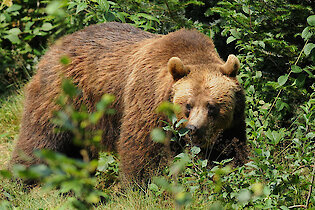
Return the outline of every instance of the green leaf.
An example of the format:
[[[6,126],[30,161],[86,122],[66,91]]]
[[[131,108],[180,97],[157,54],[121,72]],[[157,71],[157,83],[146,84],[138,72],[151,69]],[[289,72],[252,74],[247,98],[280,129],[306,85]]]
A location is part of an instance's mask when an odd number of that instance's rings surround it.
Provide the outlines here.
[[[142,17],[148,20],[156,21],[156,22],[160,23],[160,21],[156,18],[150,15],[143,13],[138,13],[137,15],[138,17]]]
[[[148,185],[150,186],[148,186],[151,191],[158,192],[159,190],[158,186],[156,184],[152,183],[150,184]]]
[[[192,199],[192,197],[190,193],[183,191],[180,192],[175,195],[175,202],[178,204],[176,205],[183,206],[186,204],[190,203]]]
[[[11,35],[7,35],[3,37],[6,38],[10,40],[12,44],[19,44],[21,42],[18,36],[13,34],[9,34]]]
[[[307,20],[308,24],[312,26],[315,26],[315,15],[312,15],[308,17]]]
[[[245,13],[248,14],[250,13],[249,6],[243,4],[242,8]]]
[[[29,31],[31,27],[34,23],[35,22],[27,22],[25,26],[24,32],[27,31]]]
[[[190,159],[188,155],[184,153],[180,158],[180,159],[173,164],[170,168],[170,175],[178,174],[179,173],[184,170],[186,166],[190,161]]]
[[[242,203],[244,202],[248,202],[250,200],[251,196],[251,194],[249,190],[245,189],[244,189],[242,190],[241,190],[237,197],[238,197],[238,201]]]
[[[76,86],[72,83],[72,81],[68,79],[64,79],[62,82],[62,88],[64,92],[72,98],[77,95],[78,95],[79,91]]]
[[[262,41],[260,41],[259,40],[258,45],[264,49],[265,49],[265,43]]]
[[[53,27],[51,23],[44,23],[41,28],[42,30],[47,31],[51,30]]]
[[[19,35],[21,32],[22,31],[18,28],[13,28],[11,29],[6,33],[14,35]]]
[[[286,74],[287,75],[280,76],[278,79],[278,83],[281,87],[282,86],[286,83],[288,79],[288,75]]]
[[[160,128],[154,128],[151,132],[151,134],[150,134],[153,141],[157,142],[158,143],[164,143],[166,136],[164,131]]]
[[[232,35],[233,36],[237,39],[240,39],[241,37],[241,33],[239,32],[235,29],[231,29],[230,32]]]
[[[11,178],[12,177],[12,173],[10,171],[6,170],[0,170],[0,176],[4,177],[5,178]]]
[[[190,132],[190,130],[186,128],[182,128],[178,131],[178,135],[181,137],[184,136]]]
[[[234,41],[235,39],[236,41],[236,38],[232,36],[228,37],[228,38],[226,42],[228,44]]]
[[[76,10],[76,14],[77,14],[87,8],[88,6],[86,3],[82,2],[78,4]]]
[[[193,153],[195,155],[200,153],[201,149],[198,147],[195,146],[191,148],[192,155]]]
[[[12,6],[6,9],[6,12],[10,13],[16,11],[20,10],[22,7],[22,6],[15,4],[12,5]]]
[[[176,123],[175,127],[177,128],[183,123],[188,121],[185,119],[181,119],[180,121]]]
[[[100,6],[100,8],[106,12],[109,10],[110,6],[108,1],[106,0],[97,0],[97,2]]]
[[[63,55],[62,57],[61,55],[60,62],[60,63],[64,65],[68,65],[71,61],[71,60],[67,55]]]
[[[303,87],[304,83],[305,83],[306,75],[300,74],[302,75],[299,75],[297,79],[296,78],[295,82],[298,88],[299,86],[299,88]]]
[[[208,162],[208,160],[203,160],[201,163],[202,168],[205,168],[207,166]]]
[[[294,73],[299,73],[303,71],[303,69],[302,69],[298,66],[294,65],[291,67],[291,71]]]
[[[304,51],[305,55],[308,56],[311,52],[315,46],[315,44],[311,43],[309,43],[305,46]]]
[[[118,12],[114,15],[122,22],[125,23],[126,21],[125,17],[129,15],[128,14],[123,12]]]
[[[312,32],[310,31],[310,27],[306,27],[302,32],[302,34],[301,35],[304,40],[305,40],[309,39],[312,35]]]

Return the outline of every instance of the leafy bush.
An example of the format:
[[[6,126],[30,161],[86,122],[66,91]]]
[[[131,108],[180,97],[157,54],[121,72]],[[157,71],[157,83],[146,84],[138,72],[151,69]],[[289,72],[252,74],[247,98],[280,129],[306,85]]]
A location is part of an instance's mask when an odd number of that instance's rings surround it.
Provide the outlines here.
[[[39,164],[26,169],[24,165],[16,165],[13,169],[13,174],[5,170],[0,171],[0,175],[9,178],[14,177],[24,179],[29,181],[36,180],[41,180],[44,188],[51,189],[57,188],[61,194],[68,193],[73,196],[68,196],[66,206],[69,205],[77,209],[83,209],[90,208],[95,204],[100,202],[101,198],[108,198],[108,194],[96,189],[97,181],[96,177],[94,177],[94,173],[98,165],[98,160],[90,160],[87,149],[88,148],[98,147],[98,144],[101,139],[101,131],[89,132],[86,128],[98,122],[104,114],[113,114],[114,110],[107,107],[113,102],[114,97],[110,95],[104,95],[99,103],[97,103],[95,112],[88,114],[84,105],[78,110],[74,109],[73,100],[80,94],[80,90],[73,85],[70,80],[64,79],[62,83],[62,88],[64,93],[60,95],[57,101],[62,110],[56,112],[52,121],[56,126],[56,132],[61,132],[70,131],[74,136],[74,143],[83,148],[80,152],[84,160],[73,159],[59,153],[47,150],[36,151],[36,155],[48,165]],[[113,163],[110,155],[106,155],[107,159],[103,156],[100,160],[102,166],[98,168],[102,171],[109,169],[108,165]]]

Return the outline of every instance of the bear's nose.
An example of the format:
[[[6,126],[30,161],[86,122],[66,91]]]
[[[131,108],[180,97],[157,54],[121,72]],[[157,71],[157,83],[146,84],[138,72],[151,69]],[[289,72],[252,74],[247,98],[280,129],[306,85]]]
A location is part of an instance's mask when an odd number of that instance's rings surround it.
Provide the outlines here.
[[[195,132],[197,129],[197,127],[193,125],[188,124],[186,127],[188,129],[192,132]]]

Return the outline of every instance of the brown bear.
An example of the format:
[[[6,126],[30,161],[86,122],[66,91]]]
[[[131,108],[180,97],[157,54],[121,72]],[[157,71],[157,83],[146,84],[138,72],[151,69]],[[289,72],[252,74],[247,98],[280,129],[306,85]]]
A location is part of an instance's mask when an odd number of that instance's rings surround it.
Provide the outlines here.
[[[230,55],[226,63],[219,57],[211,39],[197,31],[184,29],[165,35],[156,35],[141,30],[127,24],[115,23],[104,23],[88,27],[58,40],[43,57],[38,65],[38,71],[27,87],[24,112],[19,138],[14,149],[11,164],[22,164],[30,166],[41,162],[33,154],[34,150],[43,148],[64,153],[73,157],[80,157],[80,149],[74,146],[69,133],[54,132],[54,126],[50,121],[53,111],[58,109],[56,99],[61,92],[61,75],[71,78],[78,85],[82,93],[76,104],[85,104],[89,111],[93,111],[96,103],[100,100],[103,94],[112,94],[116,96],[113,106],[117,113],[111,116],[105,116],[94,129],[99,129],[103,130],[102,143],[103,148],[112,151],[117,151],[120,157],[123,174],[129,179],[141,179],[150,170],[155,170],[163,160],[165,154],[163,145],[153,142],[149,135],[152,129],[161,125],[161,116],[156,113],[156,109],[162,101],[169,101],[180,105],[182,109],[182,117],[188,120],[186,125],[192,132],[192,142],[204,149],[205,158],[212,160],[220,160],[226,158],[234,158],[235,163],[240,164],[247,158],[244,112],[245,103],[243,90],[236,77],[240,65],[238,59],[234,55]],[[68,56],[71,62],[67,65],[61,64],[60,60],[62,56]],[[99,152],[91,151],[91,158],[97,158]]]

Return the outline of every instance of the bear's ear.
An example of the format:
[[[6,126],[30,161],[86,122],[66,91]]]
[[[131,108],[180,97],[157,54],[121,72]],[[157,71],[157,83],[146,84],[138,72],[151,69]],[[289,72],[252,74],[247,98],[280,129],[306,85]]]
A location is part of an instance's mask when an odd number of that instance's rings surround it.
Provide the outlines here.
[[[224,74],[231,77],[235,77],[237,74],[240,67],[240,63],[238,58],[234,55],[233,54],[229,55],[227,60],[225,64],[221,66],[220,71]]]
[[[173,57],[169,59],[167,66],[168,66],[168,70],[173,77],[174,81],[176,81],[187,75],[189,73],[189,69],[183,65],[182,61],[177,57]]]

